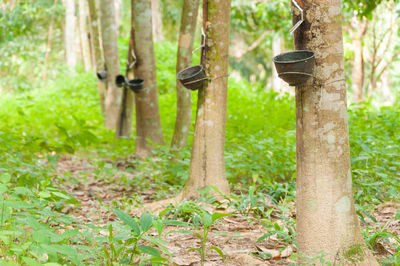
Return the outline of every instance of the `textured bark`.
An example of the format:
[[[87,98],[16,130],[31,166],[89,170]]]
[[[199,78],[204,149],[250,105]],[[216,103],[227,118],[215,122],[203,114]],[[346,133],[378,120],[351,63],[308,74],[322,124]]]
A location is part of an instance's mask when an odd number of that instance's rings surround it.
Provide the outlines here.
[[[229,185],[226,178],[224,160],[225,133],[227,106],[227,83],[230,23],[230,11],[231,1],[210,0],[205,2],[204,10],[208,8],[208,15],[206,33],[207,34],[205,64],[206,74],[209,78],[209,82],[205,82],[204,88],[199,91],[197,111],[189,178],[185,186],[182,194],[183,198],[198,197],[197,190],[202,189],[210,185],[217,187],[222,193],[229,194]]]
[[[135,99],[136,107],[136,131],[137,135],[136,146],[136,154],[143,157],[149,155],[151,147],[148,144],[147,138],[155,144],[164,144],[164,140],[161,125],[158,102],[158,94],[156,77],[156,73],[152,31],[151,0],[134,0],[134,17],[135,39],[137,63],[134,69],[135,76],[144,80],[144,89],[136,95]]]
[[[176,69],[177,73],[183,69],[190,66],[192,63],[192,54],[194,38],[195,35],[197,18],[198,14],[199,0],[188,0],[184,2],[181,21],[180,32],[178,47],[177,64]],[[174,133],[173,136],[171,146],[177,148],[182,148],[186,146],[187,140],[191,125],[192,104],[191,100],[192,92],[186,89],[177,80],[177,113]]]
[[[75,33],[76,25],[75,8],[75,4],[74,0],[65,0],[66,11],[65,30],[65,52],[66,62],[67,66],[73,69],[75,68],[77,59],[75,43]]]
[[[130,137],[132,134],[133,126],[133,122],[134,100],[135,102],[134,92],[128,88],[124,88],[123,96],[122,101],[122,106],[119,123],[118,129],[116,135],[118,137]],[[128,68],[134,63],[134,58],[132,52],[136,55],[134,41],[135,43],[134,17],[134,0],[131,0],[131,31],[129,44],[127,64],[126,75],[129,80],[133,79],[134,77],[133,69]]]
[[[91,60],[88,35],[89,29],[88,31],[87,22],[87,11],[86,2],[84,1],[79,1],[79,26],[80,38],[81,48],[84,66],[84,68],[87,72],[91,67]]]
[[[96,0],[88,0],[89,11],[90,17],[90,27],[92,48],[95,65],[95,70],[96,72],[105,70],[105,64],[101,46],[100,41],[100,36],[99,21],[97,13]],[[107,83],[102,81],[98,81],[98,86],[99,92],[101,109],[104,116],[105,113],[105,108],[106,86]]]
[[[326,255],[325,260],[333,262],[337,265],[377,265],[375,260],[364,244],[354,207],[350,159],[346,96],[346,90],[341,19],[341,0],[328,1],[322,0],[299,0],[304,8],[306,20],[295,33],[295,49],[306,49],[313,50],[316,54],[316,65],[314,71],[315,78],[304,85],[296,88],[297,174],[297,238],[299,253],[311,257],[321,256],[322,250]],[[299,19],[298,12],[294,8],[294,22]],[[299,263],[306,263],[306,259],[300,259]]]
[[[161,0],[151,0],[151,5],[152,15],[153,27],[152,25],[154,40],[155,42],[159,42],[164,40],[163,29],[162,14],[160,8],[160,4]]]
[[[107,90],[105,104],[105,122],[107,128],[115,130],[117,127],[121,108],[122,90],[115,85],[115,78],[120,72],[119,65],[120,67],[117,42],[117,29],[115,21],[114,1],[104,0],[100,0],[100,16],[102,35],[102,41],[107,73]]]

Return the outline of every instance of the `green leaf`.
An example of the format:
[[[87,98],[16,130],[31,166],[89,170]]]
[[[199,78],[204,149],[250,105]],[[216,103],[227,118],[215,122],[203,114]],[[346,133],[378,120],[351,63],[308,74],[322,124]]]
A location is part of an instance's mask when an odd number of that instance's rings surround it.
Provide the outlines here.
[[[211,226],[213,222],[212,215],[207,211],[203,211],[201,215],[203,225],[208,228],[209,227]]]
[[[43,264],[40,264],[40,263],[36,261],[31,258],[27,257],[23,257],[22,259],[27,265],[34,266],[40,266]]]
[[[39,197],[45,199],[52,197],[51,196],[51,194],[45,191],[41,191],[40,193],[39,191]]]
[[[142,252],[156,257],[160,257],[161,255],[161,253],[156,249],[152,247],[141,245],[140,244],[137,248]]]
[[[33,196],[33,195],[32,191],[25,187],[15,187],[14,190],[15,193],[19,195],[29,196]]]
[[[223,253],[218,247],[214,246],[213,246],[208,249],[210,250],[214,250],[220,255],[223,260],[224,261],[225,261],[225,257]]]
[[[201,254],[202,251],[201,248],[192,248],[187,250],[188,253],[193,251],[197,251]]]
[[[178,233],[183,234],[194,234],[196,233],[189,230],[176,230],[174,231],[169,231],[166,235]]]
[[[113,210],[116,216],[120,218],[123,222],[133,229],[136,234],[139,235],[141,232],[140,228],[136,221],[129,215],[117,209],[115,209]]]
[[[0,177],[0,182],[4,184],[5,184],[9,183],[11,179],[11,175],[7,173],[3,173],[5,174],[1,174]]]
[[[164,220],[162,221],[164,225],[176,226],[187,227],[193,228],[193,225],[189,223],[181,221],[175,220]]]
[[[268,233],[266,234],[265,234],[259,238],[258,238],[257,242],[260,242],[270,236],[270,234]]]
[[[60,198],[62,198],[67,200],[71,199],[71,197],[62,193],[58,192],[52,192],[52,194]]]
[[[231,216],[235,216],[233,214],[221,213],[213,213],[212,216],[212,223],[213,223],[217,220],[223,217]]]
[[[153,218],[151,214],[145,213],[141,215],[140,220],[140,226],[142,230],[143,231],[147,231],[152,225],[152,220]]]
[[[156,229],[158,233],[159,237],[161,237],[164,227],[164,222],[163,224],[162,220],[156,219],[153,220],[153,225]]]
[[[8,191],[7,185],[6,187],[4,184],[0,184],[0,194],[2,194],[7,191]]]
[[[395,220],[400,220],[400,210],[397,210],[395,217]]]

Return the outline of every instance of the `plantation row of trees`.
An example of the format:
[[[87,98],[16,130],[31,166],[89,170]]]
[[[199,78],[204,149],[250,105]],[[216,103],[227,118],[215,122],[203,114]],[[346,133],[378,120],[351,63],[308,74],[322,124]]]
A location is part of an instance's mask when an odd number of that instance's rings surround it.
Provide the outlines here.
[[[340,0],[328,1],[298,0],[299,5],[307,12],[306,20],[294,34],[294,49],[299,50],[313,50],[316,54],[316,66],[314,71],[318,78],[296,88],[297,180],[297,224],[299,252],[311,256],[322,250],[328,254],[328,260],[340,263],[358,262],[362,265],[376,265],[375,259],[365,246],[359,227],[354,205],[351,172],[347,112],[346,79],[342,31],[342,8]],[[121,28],[120,21],[122,2],[105,0],[79,1],[78,10],[74,0],[64,0],[65,10],[64,43],[66,64],[73,72],[77,63],[78,53],[86,70],[107,71],[107,80],[98,82],[100,104],[106,128],[115,131],[118,138],[130,138],[133,132],[133,121],[134,105],[136,110],[136,155],[143,158],[150,155],[153,145],[165,145],[158,104],[158,91],[153,40],[163,40],[160,1],[142,0],[130,0],[130,11],[129,44],[126,57],[122,63],[118,41]],[[237,59],[243,60],[246,53],[259,51],[271,29],[282,29],[288,26],[287,2],[283,1],[234,1],[232,10],[231,1],[203,0],[202,5],[202,47],[201,62],[205,69],[207,78],[203,88],[199,90],[189,177],[181,195],[182,199],[198,197],[198,190],[212,185],[223,194],[230,194],[229,185],[225,175],[224,155],[225,143],[225,128],[227,113],[227,91],[231,14],[236,18],[232,24],[238,27],[239,38],[245,45],[245,51],[235,51]],[[396,60],[396,48],[394,44],[396,14],[393,10],[388,20],[373,18],[374,10],[382,6],[394,10],[396,4],[394,0],[381,2],[376,0],[365,3],[361,1],[345,2],[345,18],[354,22],[348,31],[354,34],[354,43],[353,88],[356,101],[362,101],[366,95],[372,95],[378,89],[378,83]],[[200,0],[185,0],[182,6],[176,73],[191,65],[199,10]],[[171,146],[178,149],[186,146],[191,123],[191,93],[177,83],[177,117]],[[144,90],[136,94],[125,88],[118,88],[114,80],[126,63],[124,74],[130,79],[139,78],[144,79]],[[47,67],[50,56],[59,3],[55,0],[52,7],[47,37],[44,78],[47,79]],[[370,29],[372,33],[372,51],[368,51],[368,58],[362,41]],[[262,25],[265,21],[256,16],[277,16],[276,24]],[[284,35],[274,39],[281,41],[280,45],[272,45],[279,50],[287,41],[282,41]],[[299,12],[293,7],[293,22],[299,21]],[[11,1],[6,8],[16,8],[17,1]],[[259,9],[267,6],[276,7],[261,13]],[[232,62],[233,69],[239,69],[242,63]],[[379,36],[377,27],[388,29]],[[255,32],[264,31],[254,41]],[[74,34],[79,24],[79,38]],[[254,72],[254,68],[249,67],[247,71]],[[367,84],[365,74],[369,70]],[[369,69],[364,65],[367,60]],[[389,51],[393,56],[386,56]]]

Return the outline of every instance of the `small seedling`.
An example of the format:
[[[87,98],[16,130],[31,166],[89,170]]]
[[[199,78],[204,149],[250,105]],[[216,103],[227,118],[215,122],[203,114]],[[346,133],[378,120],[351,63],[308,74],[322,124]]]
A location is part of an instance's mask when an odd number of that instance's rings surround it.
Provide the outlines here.
[[[130,228],[130,234],[121,234],[114,237],[112,235],[112,228],[110,224],[109,233],[109,241],[111,252],[105,251],[106,258],[110,261],[119,261],[131,265],[132,263],[141,265],[143,264],[150,263],[153,265],[163,265],[169,262],[168,258],[163,257],[160,250],[169,256],[172,255],[165,246],[168,243],[160,238],[164,227],[162,221],[153,218],[151,214],[146,213],[142,214],[138,221],[137,221],[129,215],[117,209],[114,209],[114,213]],[[149,235],[148,231],[154,226],[159,234],[159,238],[155,238]],[[138,245],[139,240],[144,240],[152,245]],[[121,245],[118,249],[112,244],[116,242]],[[152,256],[150,258],[146,258],[144,254]],[[157,245],[158,249],[152,247]]]
[[[202,228],[202,232],[197,232],[193,230],[184,230],[172,231],[167,234],[173,233],[192,234],[199,238],[200,242],[200,247],[196,248],[189,249],[188,252],[194,251],[198,251],[200,255],[201,259],[201,265],[203,266],[207,258],[208,252],[209,250],[213,250],[217,252],[225,262],[225,256],[221,250],[217,246],[212,246],[207,248],[206,243],[207,245],[207,238],[214,222],[224,217],[229,216],[233,216],[232,214],[220,213],[214,213],[212,214],[196,205],[195,203],[190,203],[191,207],[188,207],[180,210],[185,213],[191,213],[193,218],[193,223],[196,225],[201,224]],[[190,224],[186,223],[186,227],[190,227]],[[183,203],[184,205],[188,206],[188,203]]]

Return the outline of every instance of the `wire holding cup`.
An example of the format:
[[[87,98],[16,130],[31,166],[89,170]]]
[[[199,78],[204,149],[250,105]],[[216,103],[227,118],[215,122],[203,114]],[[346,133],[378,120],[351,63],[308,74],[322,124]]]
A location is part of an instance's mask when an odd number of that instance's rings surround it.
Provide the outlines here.
[[[299,9],[301,14],[301,20],[298,21],[292,28],[289,32],[290,34],[294,33],[294,32],[304,21],[304,11],[296,1],[297,0],[292,0],[292,4],[293,3],[295,7]]]

